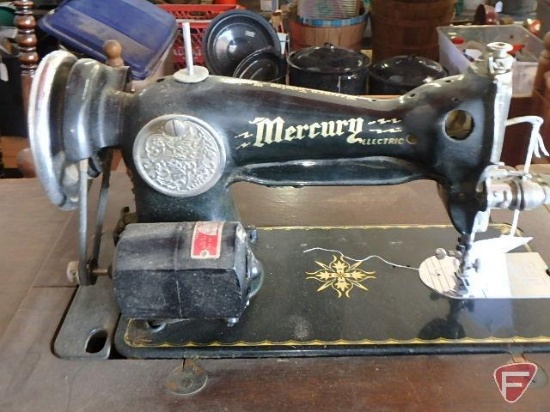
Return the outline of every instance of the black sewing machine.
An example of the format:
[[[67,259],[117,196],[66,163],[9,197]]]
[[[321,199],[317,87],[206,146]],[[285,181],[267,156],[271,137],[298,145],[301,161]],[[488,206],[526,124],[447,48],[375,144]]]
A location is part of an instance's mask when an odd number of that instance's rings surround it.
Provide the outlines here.
[[[177,338],[179,327],[196,330],[203,342],[210,334],[216,341],[238,329],[252,297],[269,287],[264,273],[273,269],[257,258],[254,243],[258,232],[241,224],[227,187],[240,180],[270,186],[347,185],[395,185],[418,179],[432,179],[439,184],[439,194],[460,237],[455,251],[439,250],[438,260],[451,260],[450,276],[456,281],[447,294],[461,302],[477,297],[480,255],[471,253],[476,233],[486,231],[490,209],[525,210],[550,202],[549,177],[514,171],[499,164],[511,94],[511,63],[506,44],[491,44],[488,53],[465,74],[434,81],[395,99],[380,100],[211,75],[198,66],[193,73],[183,70],[157,81],[136,94],[128,90],[128,68],[115,68],[59,50],[47,56],[38,68],[31,95],[29,133],[39,176],[51,201],[63,209],[80,208],[80,261],[68,270],[81,286],[92,288],[99,275],[110,274],[118,307],[125,322],[121,340],[137,343],[134,347],[151,347],[154,333],[172,327],[170,334],[162,337],[157,346],[166,348],[176,338],[195,345],[196,338]],[[97,268],[98,236],[88,257],[87,200],[88,180],[103,173],[105,183],[109,176],[109,148],[120,147],[135,189],[136,222],[121,226],[112,269]],[[320,288],[332,287],[340,296],[349,292],[344,285],[326,282]],[[108,184],[104,183],[98,213],[101,224]],[[355,274],[357,289],[368,276],[366,271]],[[454,325],[459,309],[471,304],[452,304]],[[238,337],[227,346],[240,346]],[[179,356],[183,352],[171,351],[167,356]],[[430,232],[424,236],[436,238],[440,235]],[[421,336],[433,334],[430,327]],[[410,242],[421,245],[413,235]],[[344,265],[357,267],[348,261]]]

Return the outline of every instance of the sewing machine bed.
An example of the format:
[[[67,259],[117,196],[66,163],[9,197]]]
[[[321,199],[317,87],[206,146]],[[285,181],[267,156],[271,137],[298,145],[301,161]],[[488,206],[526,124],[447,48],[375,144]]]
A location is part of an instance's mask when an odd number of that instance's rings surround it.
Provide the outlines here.
[[[522,351],[550,350],[550,318],[539,314],[550,313],[550,299],[489,299],[461,300],[444,297],[424,285],[417,271],[389,264],[375,257],[361,263],[355,262],[375,254],[394,264],[416,268],[439,247],[453,249],[457,239],[456,231],[450,226],[374,226],[370,227],[266,227],[258,229],[258,241],[254,248],[256,255],[263,263],[266,272],[262,286],[239,322],[233,328],[220,321],[189,321],[167,324],[157,330],[143,321],[121,318],[116,331],[115,346],[118,353],[125,357],[138,358],[176,358],[189,357],[208,358],[326,356],[377,354],[504,352],[520,347]],[[483,238],[508,231],[507,225],[493,225]]]
[[[184,358],[327,356],[372,354],[455,353],[526,351],[550,351],[550,319],[539,315],[550,311],[550,281],[546,263],[534,273],[531,263],[524,265],[520,274],[542,298],[454,299],[439,294],[424,284],[416,268],[438,248],[453,249],[458,238],[455,229],[449,225],[411,225],[403,226],[327,227],[258,227],[258,240],[253,249],[266,268],[262,286],[237,324],[230,328],[222,321],[185,321],[157,326],[143,321],[119,317],[110,279],[101,277],[95,286],[78,288],[53,344],[55,355],[67,359],[105,358],[121,356],[131,358]],[[509,225],[492,225],[480,238],[494,237],[509,230]],[[528,245],[513,252],[530,252]],[[540,293],[546,287],[548,294]]]

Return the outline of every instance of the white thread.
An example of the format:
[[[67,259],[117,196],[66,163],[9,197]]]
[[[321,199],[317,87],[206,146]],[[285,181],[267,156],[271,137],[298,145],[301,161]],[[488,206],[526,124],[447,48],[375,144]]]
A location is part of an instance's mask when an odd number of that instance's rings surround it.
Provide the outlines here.
[[[337,253],[339,254],[347,259],[357,262],[364,262],[369,260],[373,258],[376,258],[380,260],[390,266],[401,268],[405,269],[418,271],[420,269],[413,267],[402,265],[391,262],[377,255],[371,255],[363,259],[356,259],[349,257],[345,255],[340,251],[332,249],[327,249],[319,247],[316,247],[304,250],[303,253],[308,253],[312,251],[319,250],[329,252]]]
[[[543,119],[538,116],[523,116],[506,120],[506,127],[521,123],[530,123],[532,126],[530,138],[523,173],[527,176],[531,164],[533,155],[539,158],[542,157],[541,153],[546,156],[550,156],[544,144],[544,142],[540,133],[540,129],[543,123]]]
[[[545,156],[550,156],[544,144],[544,142],[540,133],[540,129],[543,123],[543,119],[538,116],[522,116],[506,120],[506,127],[521,123],[530,123],[532,126],[530,138],[524,166],[522,179],[525,180],[529,177],[529,171],[532,161],[533,155],[538,158],[542,157],[541,152]],[[519,210],[514,210],[509,236],[514,236],[517,231],[520,212]]]
[[[520,211],[516,209],[513,213],[513,217],[511,225],[509,234],[507,235],[512,237],[515,236],[518,226],[519,217]]]

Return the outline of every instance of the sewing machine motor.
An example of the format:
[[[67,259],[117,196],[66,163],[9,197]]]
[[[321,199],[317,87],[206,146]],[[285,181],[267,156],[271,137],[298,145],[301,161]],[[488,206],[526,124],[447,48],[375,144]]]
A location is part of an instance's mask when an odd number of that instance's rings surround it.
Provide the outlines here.
[[[238,320],[251,298],[258,289],[261,281],[261,265],[255,258],[249,246],[249,236],[239,222],[181,222],[180,223],[132,224],[127,226],[118,242],[116,258],[113,267],[115,292],[121,310],[126,316],[137,319],[224,319],[231,324]]]

